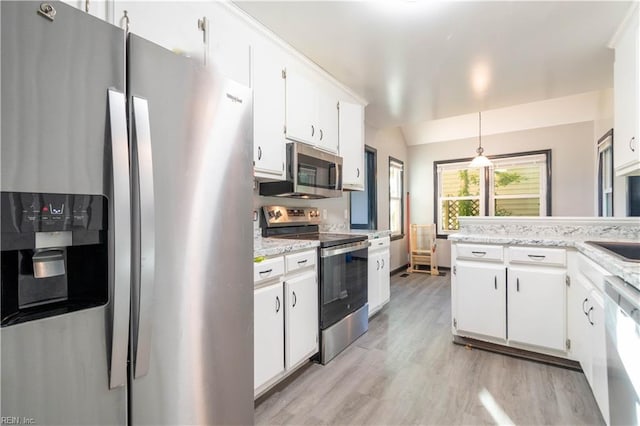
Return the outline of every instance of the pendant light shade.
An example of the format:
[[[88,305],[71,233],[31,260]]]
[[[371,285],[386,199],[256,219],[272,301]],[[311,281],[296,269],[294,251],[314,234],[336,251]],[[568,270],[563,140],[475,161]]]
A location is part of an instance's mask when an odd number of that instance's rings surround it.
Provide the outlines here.
[[[472,168],[491,167],[493,164],[487,157],[483,155],[484,150],[481,144],[481,112],[479,112],[479,146],[476,151],[477,155],[468,166]]]

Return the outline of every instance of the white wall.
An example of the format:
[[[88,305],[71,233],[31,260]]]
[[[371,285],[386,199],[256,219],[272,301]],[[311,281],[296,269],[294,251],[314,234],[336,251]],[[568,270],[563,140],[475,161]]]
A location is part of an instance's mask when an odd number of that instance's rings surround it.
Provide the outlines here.
[[[594,122],[586,122],[491,135],[482,138],[487,156],[548,149],[552,149],[552,186],[552,216],[593,216],[596,212],[594,203],[595,191],[594,179],[595,173]],[[408,147],[409,165],[409,190],[411,194],[411,222],[416,223],[434,223],[434,161],[472,157],[477,147],[477,137],[451,141],[413,146]],[[438,262],[440,266],[450,266],[450,246],[447,240],[438,240]]]
[[[388,165],[390,156],[404,162],[404,180],[405,196],[408,189],[408,176],[409,167],[407,153],[407,147],[401,130],[397,127],[385,129],[377,129],[369,125],[365,125],[365,144],[377,150],[377,229],[385,230],[389,230],[389,167]],[[405,232],[405,237],[391,242],[391,270],[399,268],[407,264],[407,237]],[[404,220],[406,227],[407,219],[407,213],[405,208]]]

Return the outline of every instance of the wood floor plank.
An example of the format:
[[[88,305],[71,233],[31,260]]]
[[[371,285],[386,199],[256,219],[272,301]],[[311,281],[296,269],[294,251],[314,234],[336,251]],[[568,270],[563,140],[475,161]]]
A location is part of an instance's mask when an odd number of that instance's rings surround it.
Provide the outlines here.
[[[458,345],[452,344],[449,276],[433,277],[421,274],[413,274],[408,277],[392,276],[391,301],[380,313],[370,320],[369,331],[327,365],[312,364],[286,386],[261,399],[255,410],[255,422],[260,425],[406,425],[493,424],[509,421],[519,425],[549,425],[604,424],[584,375],[579,372]]]

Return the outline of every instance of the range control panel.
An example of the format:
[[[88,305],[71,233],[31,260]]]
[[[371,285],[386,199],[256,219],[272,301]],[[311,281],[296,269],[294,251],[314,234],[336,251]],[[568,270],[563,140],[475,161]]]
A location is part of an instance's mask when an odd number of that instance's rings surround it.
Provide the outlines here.
[[[318,208],[312,207],[296,207],[274,206],[264,206],[263,209],[264,217],[268,227],[306,225],[316,225],[320,223],[320,212]]]
[[[2,192],[0,201],[2,206],[1,213],[1,224],[3,233],[19,233],[87,230],[101,230],[106,229],[106,198],[101,195],[36,193],[16,192]]]

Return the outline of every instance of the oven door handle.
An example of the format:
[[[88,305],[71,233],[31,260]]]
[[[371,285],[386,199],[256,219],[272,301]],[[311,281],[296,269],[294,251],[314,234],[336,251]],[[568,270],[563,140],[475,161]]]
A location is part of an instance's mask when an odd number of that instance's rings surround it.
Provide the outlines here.
[[[327,248],[321,249],[320,257],[323,258],[334,256],[351,252],[367,248],[372,244],[367,240],[358,242],[341,245],[334,247]]]

